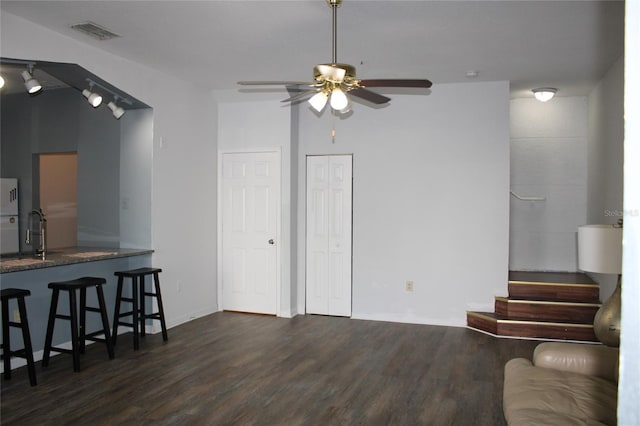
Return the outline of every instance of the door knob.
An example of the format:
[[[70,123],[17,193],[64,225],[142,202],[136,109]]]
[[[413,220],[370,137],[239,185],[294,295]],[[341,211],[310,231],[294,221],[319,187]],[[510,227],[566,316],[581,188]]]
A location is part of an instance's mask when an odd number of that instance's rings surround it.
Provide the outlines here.
[[[268,242],[270,245],[274,245],[275,243],[273,239],[269,239]]]

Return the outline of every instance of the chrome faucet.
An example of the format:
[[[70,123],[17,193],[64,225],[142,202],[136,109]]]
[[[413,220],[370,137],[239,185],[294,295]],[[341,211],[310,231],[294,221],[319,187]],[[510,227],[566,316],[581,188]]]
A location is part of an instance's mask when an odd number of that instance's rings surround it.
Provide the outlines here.
[[[25,242],[27,245],[31,245],[31,230],[33,223],[33,216],[36,215],[38,216],[38,224],[39,242],[38,246],[35,251],[35,254],[40,256],[44,259],[46,255],[46,219],[44,214],[41,209],[34,209],[29,213],[28,218],[28,225],[26,231],[26,235]]]

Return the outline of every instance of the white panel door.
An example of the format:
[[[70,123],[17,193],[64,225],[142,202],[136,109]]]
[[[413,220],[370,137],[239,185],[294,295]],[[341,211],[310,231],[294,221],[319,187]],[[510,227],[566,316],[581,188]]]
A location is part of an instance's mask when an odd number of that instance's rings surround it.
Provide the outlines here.
[[[280,196],[280,159],[278,153],[269,152],[265,153],[223,153],[222,169],[222,303],[223,309],[228,310],[269,314],[276,314],[277,306],[277,254],[276,243]]]
[[[308,313],[341,316],[350,316],[352,288],[351,274],[352,224],[352,156],[348,155],[338,156],[307,156],[307,213],[306,256],[306,308]]]

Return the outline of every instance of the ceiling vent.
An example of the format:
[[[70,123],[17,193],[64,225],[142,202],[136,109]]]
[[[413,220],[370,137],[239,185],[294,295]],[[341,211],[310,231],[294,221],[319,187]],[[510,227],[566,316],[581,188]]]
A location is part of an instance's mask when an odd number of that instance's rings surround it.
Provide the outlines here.
[[[71,28],[94,38],[101,41],[112,39],[120,36],[110,31],[105,28],[98,25],[90,21],[80,23],[71,25]]]

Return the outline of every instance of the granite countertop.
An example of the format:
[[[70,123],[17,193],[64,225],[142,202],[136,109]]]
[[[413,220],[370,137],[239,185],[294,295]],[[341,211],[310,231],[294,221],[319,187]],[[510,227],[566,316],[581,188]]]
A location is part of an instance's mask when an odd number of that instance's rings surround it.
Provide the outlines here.
[[[54,249],[47,253],[45,259],[30,254],[26,255],[4,256],[0,258],[0,274],[73,264],[113,259],[149,254],[153,253],[153,249],[135,249],[115,248],[93,247],[73,247],[69,248]]]

